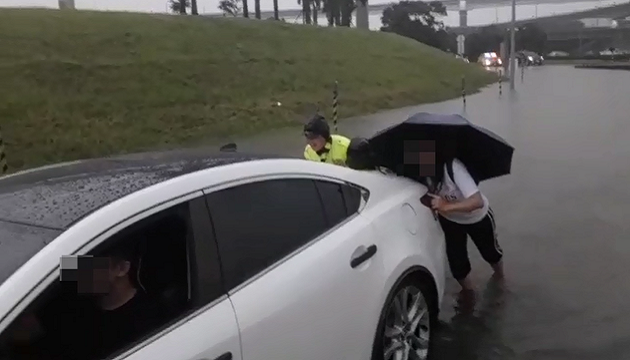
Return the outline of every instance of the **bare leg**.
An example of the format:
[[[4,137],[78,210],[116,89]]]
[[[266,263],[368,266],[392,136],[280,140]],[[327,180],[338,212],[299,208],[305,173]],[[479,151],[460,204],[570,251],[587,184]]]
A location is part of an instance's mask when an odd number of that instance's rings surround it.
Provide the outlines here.
[[[473,313],[476,301],[476,296],[472,282],[469,275],[463,279],[458,281],[462,287],[462,289],[459,294],[457,298],[457,303],[456,312],[463,314]]]
[[[470,274],[463,279],[459,280],[458,281],[462,288],[462,291],[473,291],[474,289],[474,287],[471,279],[470,278]]]
[[[494,271],[494,277],[499,279],[503,279],[504,277],[504,273],[503,262],[504,261],[500,260],[499,261],[491,265]]]

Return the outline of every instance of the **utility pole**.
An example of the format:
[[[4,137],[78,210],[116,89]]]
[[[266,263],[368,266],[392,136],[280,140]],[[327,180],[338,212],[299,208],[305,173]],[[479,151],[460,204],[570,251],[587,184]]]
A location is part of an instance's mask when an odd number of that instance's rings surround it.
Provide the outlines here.
[[[509,62],[510,62],[509,66],[510,74],[510,89],[513,90],[515,89],[515,47],[516,18],[516,0],[512,0],[512,18],[511,23],[510,46],[510,57]]]

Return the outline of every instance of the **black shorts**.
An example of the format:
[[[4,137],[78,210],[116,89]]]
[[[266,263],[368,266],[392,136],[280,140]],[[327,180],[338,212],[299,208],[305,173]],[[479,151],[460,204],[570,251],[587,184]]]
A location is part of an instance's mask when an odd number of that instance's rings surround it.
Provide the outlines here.
[[[445,236],[447,256],[449,264],[453,277],[458,280],[462,280],[470,273],[471,267],[467,251],[467,238],[470,237],[476,246],[484,260],[491,264],[499,262],[502,258],[503,252],[498,242],[493,211],[489,209],[488,213],[483,219],[476,223],[470,224],[458,224],[439,215],[439,220]]]

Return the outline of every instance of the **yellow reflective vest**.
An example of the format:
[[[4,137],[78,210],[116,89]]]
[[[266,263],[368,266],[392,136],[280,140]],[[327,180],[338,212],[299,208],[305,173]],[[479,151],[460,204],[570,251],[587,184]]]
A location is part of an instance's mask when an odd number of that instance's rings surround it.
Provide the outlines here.
[[[325,146],[325,151],[320,155],[309,145],[306,146],[304,153],[305,159],[313,161],[330,163],[345,166],[347,157],[347,150],[351,140],[341,135],[331,135],[331,142],[327,142]]]

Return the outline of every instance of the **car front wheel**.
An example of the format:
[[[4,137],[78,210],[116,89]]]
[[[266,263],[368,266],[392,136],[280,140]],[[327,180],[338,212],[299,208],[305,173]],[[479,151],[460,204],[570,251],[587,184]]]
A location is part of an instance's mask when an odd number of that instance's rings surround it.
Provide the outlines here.
[[[424,283],[412,278],[407,278],[401,282],[391,294],[382,313],[375,341],[373,360],[424,360],[429,359],[431,349],[433,328],[437,321],[437,311],[433,303],[432,291]]]

